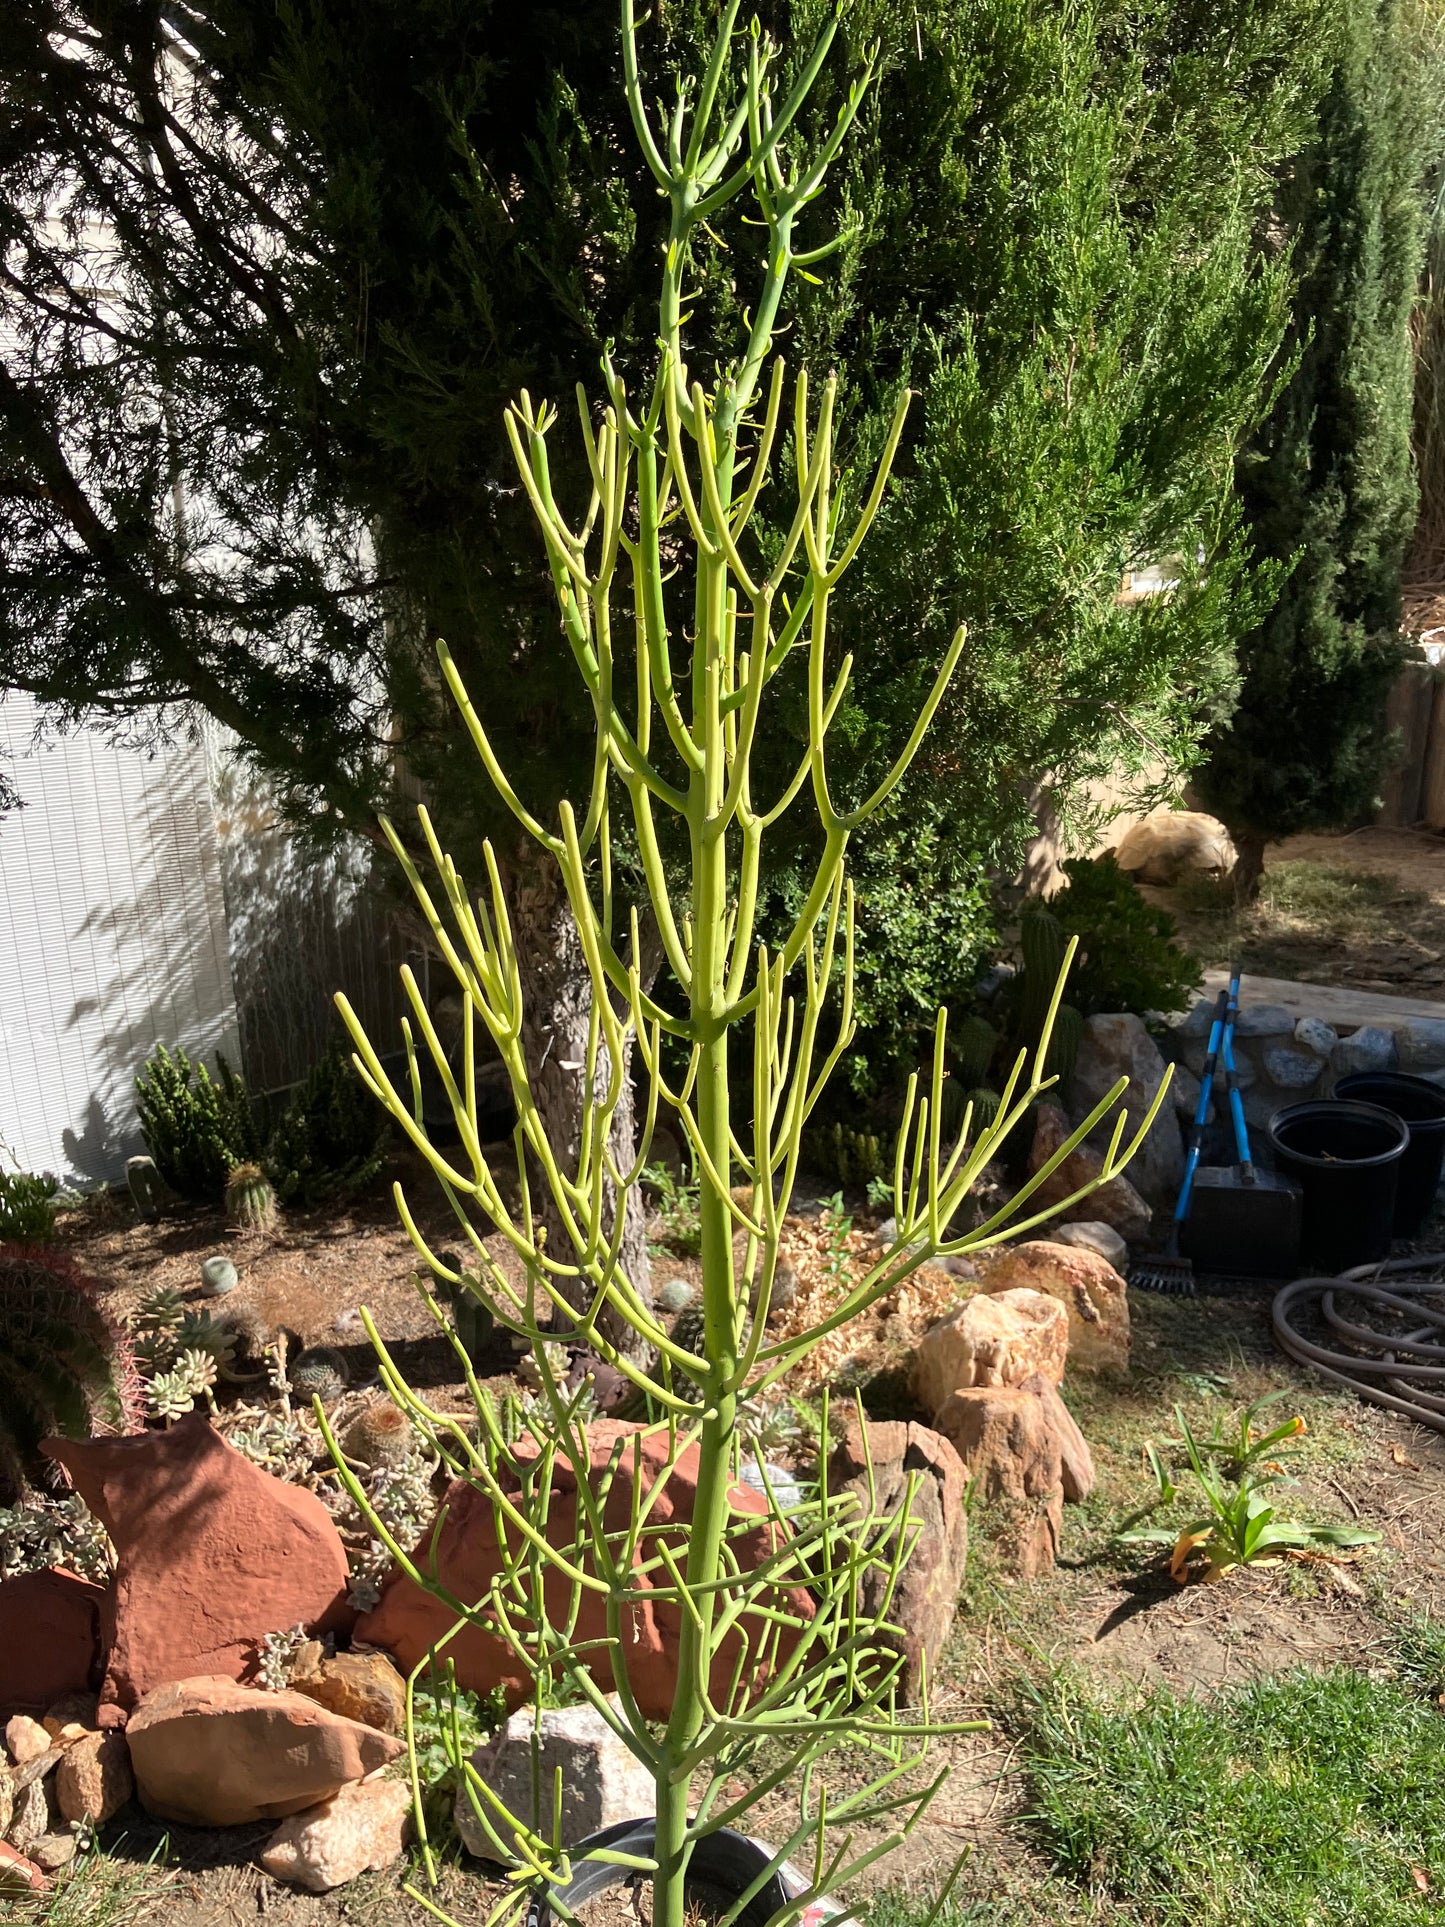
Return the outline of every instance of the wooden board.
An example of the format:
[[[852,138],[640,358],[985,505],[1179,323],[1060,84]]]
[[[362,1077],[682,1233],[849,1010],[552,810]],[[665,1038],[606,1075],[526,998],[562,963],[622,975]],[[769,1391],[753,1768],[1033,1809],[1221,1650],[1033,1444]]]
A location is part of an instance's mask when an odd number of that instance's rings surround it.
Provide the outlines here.
[[[1278,1005],[1293,1011],[1296,1017],[1317,1016],[1338,1030],[1347,1031],[1367,1024],[1392,1029],[1410,1021],[1421,1019],[1445,1021],[1445,1003],[1374,993],[1336,985],[1323,985],[1244,974],[1241,981],[1240,1005]],[[1203,994],[1213,998],[1228,984],[1229,972],[1219,967],[1205,972]]]

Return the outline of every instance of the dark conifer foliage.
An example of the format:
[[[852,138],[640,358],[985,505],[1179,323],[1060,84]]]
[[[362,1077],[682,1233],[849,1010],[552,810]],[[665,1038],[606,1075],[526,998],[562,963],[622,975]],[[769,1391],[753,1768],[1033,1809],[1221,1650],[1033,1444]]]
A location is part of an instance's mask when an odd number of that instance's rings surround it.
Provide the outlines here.
[[[1227,822],[1240,849],[1235,887],[1245,897],[1257,890],[1267,842],[1299,832],[1342,828],[1365,818],[1376,802],[1385,749],[1384,703],[1405,651],[1398,634],[1401,566],[1414,524],[1416,492],[1410,452],[1412,377],[1409,323],[1420,265],[1421,109],[1399,0],[1348,0],[1313,140],[1283,175],[1277,201],[1278,239],[1290,247],[1298,281],[1280,366],[1291,371],[1264,426],[1238,460],[1238,486],[1255,552],[1289,566],[1267,615],[1241,641],[1243,683],[1238,709],[1216,739],[1198,785],[1203,800]]]

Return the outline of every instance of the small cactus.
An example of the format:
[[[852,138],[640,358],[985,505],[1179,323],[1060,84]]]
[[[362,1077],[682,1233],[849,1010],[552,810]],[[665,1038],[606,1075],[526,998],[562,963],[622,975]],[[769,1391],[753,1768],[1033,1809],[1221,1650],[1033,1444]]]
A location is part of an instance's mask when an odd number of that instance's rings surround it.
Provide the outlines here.
[[[220,1330],[229,1334],[234,1342],[234,1363],[248,1362],[255,1364],[262,1360],[275,1335],[271,1323],[255,1304],[242,1300],[231,1302],[216,1315],[215,1322]]]
[[[277,1215],[277,1204],[274,1189],[259,1165],[252,1163],[243,1163],[234,1167],[227,1178],[225,1194],[225,1206],[227,1222],[243,1230],[266,1232],[274,1227]]]
[[[319,1397],[324,1403],[340,1397],[345,1391],[349,1382],[349,1371],[343,1355],[332,1347],[317,1346],[302,1351],[289,1369],[288,1375],[292,1393],[307,1400]]]
[[[342,1434],[341,1447],[347,1458],[369,1468],[401,1465],[411,1456],[416,1446],[411,1425],[404,1412],[389,1399],[382,1397],[372,1401],[359,1411]]]
[[[236,1289],[239,1279],[235,1265],[227,1255],[217,1254],[204,1259],[201,1266],[202,1288],[208,1296],[216,1297],[223,1296]]]

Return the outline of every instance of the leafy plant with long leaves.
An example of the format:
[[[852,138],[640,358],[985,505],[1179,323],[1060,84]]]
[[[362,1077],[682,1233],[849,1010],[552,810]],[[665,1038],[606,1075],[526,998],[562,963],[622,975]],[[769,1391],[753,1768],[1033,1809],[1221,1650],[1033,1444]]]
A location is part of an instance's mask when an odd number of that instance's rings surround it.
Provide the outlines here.
[[[1181,1442],[1208,1509],[1176,1534],[1172,1529],[1143,1527],[1118,1534],[1120,1542],[1171,1545],[1170,1573],[1181,1584],[1200,1569],[1190,1561],[1203,1558],[1202,1577],[1214,1581],[1243,1565],[1272,1562],[1285,1554],[1347,1550],[1378,1542],[1380,1534],[1350,1527],[1307,1524],[1281,1516],[1272,1491],[1286,1474],[1278,1456],[1306,1431],[1305,1419],[1297,1415],[1265,1431],[1254,1425],[1262,1409],[1285,1395],[1277,1392],[1245,1406],[1228,1425],[1217,1422],[1206,1439],[1197,1437],[1178,1405],[1174,1411]],[[1171,1504],[1179,1494],[1170,1469],[1151,1442],[1148,1452],[1162,1504]]]
[[[523,392],[506,416],[519,476],[541,531],[564,635],[592,704],[597,731],[587,796],[547,827],[516,792],[445,645],[438,661],[486,771],[522,830],[559,865],[590,973],[583,1126],[575,1156],[560,1156],[545,1127],[524,1059],[521,974],[498,855],[485,844],[486,889],[474,900],[423,809],[419,823],[440,883],[427,882],[394,829],[387,833],[464,1004],[459,1071],[409,970],[408,1078],[399,1089],[345,998],[338,999],[364,1077],[438,1177],[471,1250],[465,1272],[438,1262],[399,1184],[398,1208],[431,1273],[475,1292],[531,1353],[539,1386],[520,1439],[508,1440],[464,1360],[480,1421],[473,1430],[425,1403],[370,1326],[387,1389],[495,1522],[501,1571],[480,1600],[452,1593],[429,1543],[414,1551],[390,1534],[342,1457],[338,1472],[405,1576],[443,1601],[459,1629],[478,1626],[504,1643],[541,1704],[558,1689],[590,1705],[654,1778],[657,1826],[652,1851],[599,1852],[651,1880],[656,1927],[679,1927],[693,1846],[793,1780],[801,1808],[770,1864],[805,1853],[811,1877],[773,1927],[887,1852],[918,1819],[945,1776],[905,1789],[932,1736],[961,1727],[900,1706],[891,1600],[917,1534],[912,1487],[891,1514],[829,1491],[783,1507],[761,1463],[768,1551],[757,1556],[758,1515],[737,1509],[748,1405],[781,1384],[823,1337],[864,1313],[928,1257],[969,1251],[1045,1220],[1032,1197],[1123,1094],[1122,1080],[1008,1205],[962,1236],[949,1229],[978,1176],[1045,1085],[1049,1032],[1013,1065],[991,1123],[943,1131],[947,1012],[938,1013],[931,1077],[910,1080],[891,1171],[896,1238],[850,1278],[811,1329],[770,1337],[767,1316],[806,1125],[852,1037],[853,902],[845,861],[851,835],[895,793],[949,684],[965,640],[956,632],[901,748],[851,809],[829,785],[829,736],[853,668],[829,648],[829,608],[881,505],[910,404],[903,391],[871,477],[838,468],[836,382],[796,379],[787,438],[784,366],[768,361],[790,272],[810,270],[836,243],[798,252],[794,227],[843,145],[870,85],[867,66],[817,145],[803,142],[800,116],[837,31],[830,21],[784,96],[774,89],[776,51],[755,28],[737,49],[737,0],[726,6],[704,72],[681,83],[659,133],[643,89],[632,0],[621,0],[623,63],[633,128],[670,209],[654,373],[638,393],[605,358],[603,403],[577,398],[592,495],[570,516],[554,495],[548,449],[557,414]],[[702,1338],[686,1346],[660,1322],[623,1264],[618,1201],[642,1178],[660,1113],[686,1141],[699,1181]],[[706,224],[748,195],[766,263],[737,355],[704,384],[685,359],[691,247]],[[820,835],[809,889],[776,950],[755,940],[764,841],[801,794],[810,793]],[[532,1885],[566,1877],[570,1855],[468,1773],[476,1820],[514,1876],[490,1919],[514,1917]],[[653,1422],[612,1436],[599,1466],[585,1422],[591,1398],[563,1385],[564,1346],[593,1350],[645,1397]],[[484,1154],[474,1072],[479,1025],[506,1068],[516,1108],[515,1179],[505,1185]],[[613,869],[617,791],[667,970],[645,980],[638,910],[620,916]],[[670,1706],[659,1723],[645,1710],[656,1670],[629,1633],[642,1606],[671,1615],[678,1643]],[[611,1133],[632,1037],[649,1080],[634,1162],[618,1166]],[[781,443],[796,491],[776,542],[755,543],[750,527]],[[426,1136],[420,1051],[446,1087],[461,1148],[448,1156]],[[873,1776],[833,1799],[815,1769],[843,1742],[873,1754]],[[759,743],[780,747],[799,712],[807,730],[791,776],[765,801]],[[1155,1116],[1151,1110],[1128,1145],[1121,1113],[1098,1182],[1120,1170]],[[751,1026],[751,1088],[733,1089],[729,1039]],[[562,1463],[582,1470],[565,1502],[553,1478]],[[763,1873],[722,1918],[729,1927],[769,1877]],[[687,1527],[672,1518],[679,1481],[691,1487]],[[538,1219],[538,1185],[551,1196],[551,1236]],[[617,1697],[593,1677],[600,1656]],[[619,1322],[645,1345],[615,1342]]]

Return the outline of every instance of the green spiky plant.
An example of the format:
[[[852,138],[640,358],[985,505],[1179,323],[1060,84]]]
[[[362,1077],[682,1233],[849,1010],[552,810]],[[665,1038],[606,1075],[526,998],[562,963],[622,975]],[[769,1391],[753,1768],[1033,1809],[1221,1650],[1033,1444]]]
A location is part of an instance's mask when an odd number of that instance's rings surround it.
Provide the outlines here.
[[[245,1086],[222,1055],[217,1056],[217,1078],[213,1081],[203,1063],[192,1064],[185,1051],[159,1045],[136,1080],[137,1111],[143,1139],[161,1177],[182,1196],[200,1202],[218,1202],[223,1196],[230,1170],[258,1155],[260,1142]]]
[[[277,1216],[275,1189],[258,1164],[247,1162],[234,1167],[227,1176],[224,1199],[227,1221],[241,1229],[264,1232],[274,1228]]]
[[[126,1336],[105,1314],[95,1285],[64,1254],[49,1248],[9,1244],[0,1246],[0,1492],[21,1493],[47,1485],[50,1466],[39,1450],[40,1439],[53,1435],[83,1439],[98,1433],[126,1433],[140,1429],[143,1418],[143,1396]]]
[[[316,1064],[293,1093],[277,1123],[266,1152],[265,1165],[280,1200],[310,1205],[360,1192],[378,1174],[384,1158],[387,1128],[349,1062],[339,1051],[331,1051]]]
[[[559,1688],[591,1705],[655,1780],[656,1847],[625,1862],[651,1880],[656,1927],[682,1927],[687,1864],[697,1839],[742,1819],[764,1793],[799,1775],[802,1811],[772,1863],[806,1849],[812,1879],[772,1927],[892,1848],[942,1784],[899,1794],[941,1724],[899,1707],[889,1605],[915,1533],[911,1495],[887,1518],[823,1490],[785,1515],[772,1496],[771,1555],[750,1569],[739,1542],[758,1520],[732,1510],[743,1447],[740,1407],[782,1381],[822,1337],[864,1312],[929,1256],[969,1251],[1044,1220],[1029,1199],[1114,1104],[1124,1080],[1006,1208],[961,1237],[948,1227],[996,1145],[1040,1092],[1061,985],[1055,988],[1036,1052],[1013,1065],[992,1127],[945,1141],[940,1123],[947,1015],[939,1013],[931,1081],[911,1080],[892,1168],[897,1237],[809,1331],[770,1340],[767,1311],[807,1119],[852,1037],[852,896],[844,866],[851,832],[889,799],[912,760],[964,647],[957,633],[898,757],[857,807],[841,809],[829,784],[827,735],[851,673],[850,658],[829,662],[829,604],[881,504],[909,405],[903,392],[870,480],[835,469],[835,384],[795,381],[790,456],[797,496],[764,556],[749,533],[783,422],[785,370],[765,371],[788,275],[830,252],[795,253],[794,225],[838,153],[868,88],[866,70],[818,150],[798,154],[797,118],[824,65],[836,23],[828,25],[785,99],[772,89],[775,50],[754,30],[734,71],[736,0],[729,0],[704,75],[681,87],[660,140],[643,96],[631,0],[622,0],[623,68],[635,131],[670,208],[655,379],[632,396],[608,359],[602,408],[577,400],[593,495],[570,520],[551,492],[547,439],[557,417],[523,393],[506,418],[520,477],[539,524],[566,638],[594,706],[597,734],[589,797],[549,831],[514,791],[444,645],[438,659],[487,772],[521,827],[559,866],[592,978],[580,1151],[564,1165],[544,1130],[522,1050],[522,984],[497,854],[484,845],[487,890],[474,902],[423,811],[419,818],[441,883],[439,900],[389,825],[389,839],[463,999],[462,1071],[456,1075],[408,970],[410,1089],[398,1090],[345,998],[337,998],[368,1084],[436,1173],[470,1245],[466,1277],[534,1359],[540,1392],[514,1445],[472,1375],[476,1435],[413,1392],[368,1320],[384,1383],[433,1450],[489,1503],[503,1564],[485,1599],[457,1599],[421,1550],[396,1542],[340,1455],[338,1473],[405,1575],[505,1642],[542,1703]],[[679,1345],[622,1267],[619,1197],[640,1180],[663,1108],[686,1138],[699,1175],[701,1337]],[[745,194],[763,234],[767,262],[738,356],[706,386],[688,370],[683,341],[692,237]],[[653,1422],[617,1438],[598,1488],[629,1472],[633,1502],[619,1522],[582,1476],[572,1537],[549,1542],[557,1460],[586,1468],[592,1447],[556,1361],[564,1346],[594,1350],[647,1400]],[[753,944],[763,840],[806,788],[821,824],[821,853],[801,910],[778,952]],[[519,1914],[531,1883],[565,1876],[574,1863],[523,1814],[507,1813],[470,1770],[466,1778],[478,1823],[516,1876],[489,1918]],[[641,1711],[625,1628],[643,1600],[676,1611],[679,1639],[671,1712],[658,1728]],[[798,667],[809,736],[791,781],[766,802],[752,788],[769,687]],[[479,1024],[508,1069],[520,1207],[482,1153],[473,1065]],[[644,988],[637,907],[620,916],[612,862],[617,787],[672,983]],[[631,1031],[649,1079],[636,1162],[619,1169],[609,1149]],[[816,1762],[843,1742],[873,1750],[877,1775],[832,1803],[817,1790]],[[418,1036],[450,1098],[462,1149],[446,1156],[423,1126]],[[605,1609],[615,1701],[594,1680],[576,1618],[588,1594]],[[687,1529],[657,1524],[683,1454],[693,1495]],[[730,1085],[729,1037],[752,1025],[751,1090]],[[533,1202],[539,1182],[551,1192],[566,1238],[541,1232]],[[440,1268],[398,1184],[398,1210],[432,1274]],[[819,1036],[838,958],[842,1004],[829,1042]],[[1127,1161],[1120,1117],[1100,1181]],[[640,1360],[607,1336],[619,1322],[644,1341]],[[687,855],[665,864],[664,811]],[[497,1233],[515,1262],[503,1266],[482,1242]],[[664,1036],[681,1046],[682,1074],[669,1073]],[[830,1821],[846,1829],[841,1849],[826,1846]],[[643,1476],[642,1438],[662,1460]]]

